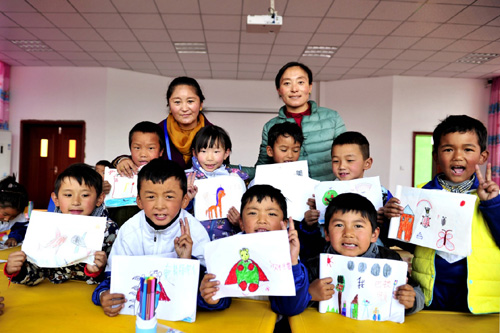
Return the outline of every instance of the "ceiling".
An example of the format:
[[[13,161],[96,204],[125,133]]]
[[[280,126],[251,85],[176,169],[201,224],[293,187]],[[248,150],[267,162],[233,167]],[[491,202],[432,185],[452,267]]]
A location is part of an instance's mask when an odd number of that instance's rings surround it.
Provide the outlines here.
[[[500,57],[482,64],[458,63],[457,60],[471,53],[500,53],[500,0],[274,0],[278,15],[283,16],[283,25],[278,33],[246,33],[246,16],[267,14],[270,0],[0,0],[0,60],[13,66],[56,66],[117,68],[171,77],[186,75],[198,78],[229,79],[272,80],[281,66],[289,61],[300,61],[312,68],[316,81],[326,81],[394,75],[467,78],[488,78],[500,76]],[[338,50],[331,58],[302,56],[306,45],[337,46]],[[205,42],[207,54],[181,54],[176,52],[173,42]],[[40,40],[52,50],[44,52],[26,52],[10,40]]]

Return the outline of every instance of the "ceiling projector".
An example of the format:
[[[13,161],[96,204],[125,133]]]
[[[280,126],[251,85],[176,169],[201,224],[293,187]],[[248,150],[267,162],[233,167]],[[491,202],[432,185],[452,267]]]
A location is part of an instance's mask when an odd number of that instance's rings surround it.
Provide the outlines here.
[[[275,13],[268,15],[247,15],[247,22],[246,31],[250,33],[278,33],[283,23],[283,17],[279,16]]]

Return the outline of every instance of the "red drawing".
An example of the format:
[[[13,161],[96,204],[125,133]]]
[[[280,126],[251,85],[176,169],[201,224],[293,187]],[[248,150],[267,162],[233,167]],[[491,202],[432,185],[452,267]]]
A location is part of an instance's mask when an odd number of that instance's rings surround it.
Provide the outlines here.
[[[220,218],[222,217],[222,213],[221,198],[225,196],[225,192],[223,188],[220,186],[217,190],[216,194],[216,198],[217,204],[209,207],[206,211],[206,215],[207,215],[209,219]],[[217,215],[217,211],[218,209],[218,213]]]
[[[450,241],[453,237],[452,233],[452,230],[447,230],[441,229],[443,230],[438,233],[439,238],[436,244],[437,248],[442,248],[443,246],[449,251],[453,251],[455,248],[454,244]]]
[[[409,242],[412,236],[414,220],[415,217],[413,212],[411,208],[407,205],[404,210],[403,214],[401,214],[400,218],[400,222],[398,230],[397,238],[398,238],[407,242]],[[404,233],[404,239],[402,235],[402,234]]]
[[[246,247],[240,250],[240,254],[241,260],[232,267],[226,280],[224,285],[238,284],[242,291],[244,291],[248,288],[249,292],[253,292],[258,289],[260,281],[269,281],[267,277],[260,267],[256,262],[249,258],[249,251]]]

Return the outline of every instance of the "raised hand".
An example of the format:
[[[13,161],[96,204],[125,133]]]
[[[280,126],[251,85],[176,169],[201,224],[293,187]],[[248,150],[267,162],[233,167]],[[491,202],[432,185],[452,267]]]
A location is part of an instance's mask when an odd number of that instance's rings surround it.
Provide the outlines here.
[[[481,201],[485,201],[493,199],[499,195],[499,185],[492,181],[491,163],[488,163],[487,165],[485,177],[484,178],[482,174],[478,165],[475,166],[476,175],[479,182],[479,187],[478,185],[477,193]]]
[[[198,191],[198,189],[196,185],[194,185],[195,177],[195,173],[193,172],[189,174],[189,175],[187,178],[187,194],[189,198],[190,201],[195,198],[196,195]]]
[[[184,220],[180,219],[181,236],[175,238],[174,243],[175,250],[179,258],[190,259],[192,250],[193,242],[190,235],[190,230],[188,220],[186,217]]]
[[[289,223],[288,233],[290,248],[291,263],[294,265],[298,264],[298,258],[300,250],[300,244],[298,236],[298,234],[295,228],[293,219],[289,216]],[[287,230],[287,226],[285,222],[283,220],[281,223],[281,229],[283,230]]]

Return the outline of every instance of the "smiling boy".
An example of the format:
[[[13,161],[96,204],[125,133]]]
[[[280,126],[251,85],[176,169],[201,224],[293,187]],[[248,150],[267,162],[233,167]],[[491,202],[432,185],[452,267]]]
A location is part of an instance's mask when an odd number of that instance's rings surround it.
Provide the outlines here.
[[[112,220],[107,219],[102,250],[95,253],[94,265],[81,263],[59,268],[41,268],[27,261],[24,251],[16,251],[9,255],[7,264],[4,268],[5,275],[10,278],[12,282],[29,285],[35,285],[47,278],[53,283],[59,284],[71,279],[85,281],[89,284],[96,284],[104,278],[103,271],[107,261],[107,256],[115,239],[118,227]],[[57,177],[52,198],[57,207],[56,213],[102,217],[107,217],[107,212],[102,204],[104,200],[104,193],[102,193],[102,177],[91,166],[81,163],[70,166]]]
[[[343,193],[331,200],[325,213],[325,239],[329,243],[323,252],[351,257],[380,258],[402,260],[396,252],[376,244],[379,233],[379,229],[377,225],[377,213],[372,203],[362,195],[351,193]],[[335,292],[335,286],[331,277],[319,279],[319,255],[308,260],[306,264],[309,274],[310,285],[309,290],[313,301],[321,301],[330,299]],[[405,308],[407,315],[420,311],[424,305],[424,296],[417,284],[410,280],[408,284],[398,287],[394,295]]]
[[[301,128],[296,123],[288,122],[274,124],[270,129],[268,135],[268,144],[266,148],[267,154],[269,157],[273,159],[274,163],[281,163],[298,161],[300,156],[301,149],[304,138]]]
[[[500,308],[500,231],[500,205],[499,186],[491,180],[491,164],[487,165],[485,178],[478,167],[487,161],[489,154],[487,150],[487,131],[484,125],[478,120],[465,115],[452,115],[443,120],[433,131],[433,156],[442,171],[431,181],[420,187],[426,189],[444,190],[454,193],[465,193],[476,195],[479,199],[476,204],[472,222],[471,235],[472,254],[466,257],[453,256],[443,252],[417,246],[414,253],[412,277],[420,283],[424,292],[426,305],[429,309],[471,312],[475,314],[499,312]],[[384,208],[384,213],[388,218],[399,216],[403,211],[398,198],[392,198]]]
[[[151,255],[162,257],[175,258],[198,259],[204,266],[204,244],[209,241],[208,234],[200,223],[190,214],[184,210],[189,201],[187,194],[187,180],[183,170],[178,164],[169,160],[155,159],[142,168],[138,175],[138,190],[137,203],[141,211],[131,218],[123,225],[111,251],[106,271],[108,276],[95,290],[92,296],[93,302],[97,305],[102,305],[105,314],[112,317],[117,315],[126,301],[124,294],[110,294],[110,276],[113,256],[118,255],[138,256]]]

